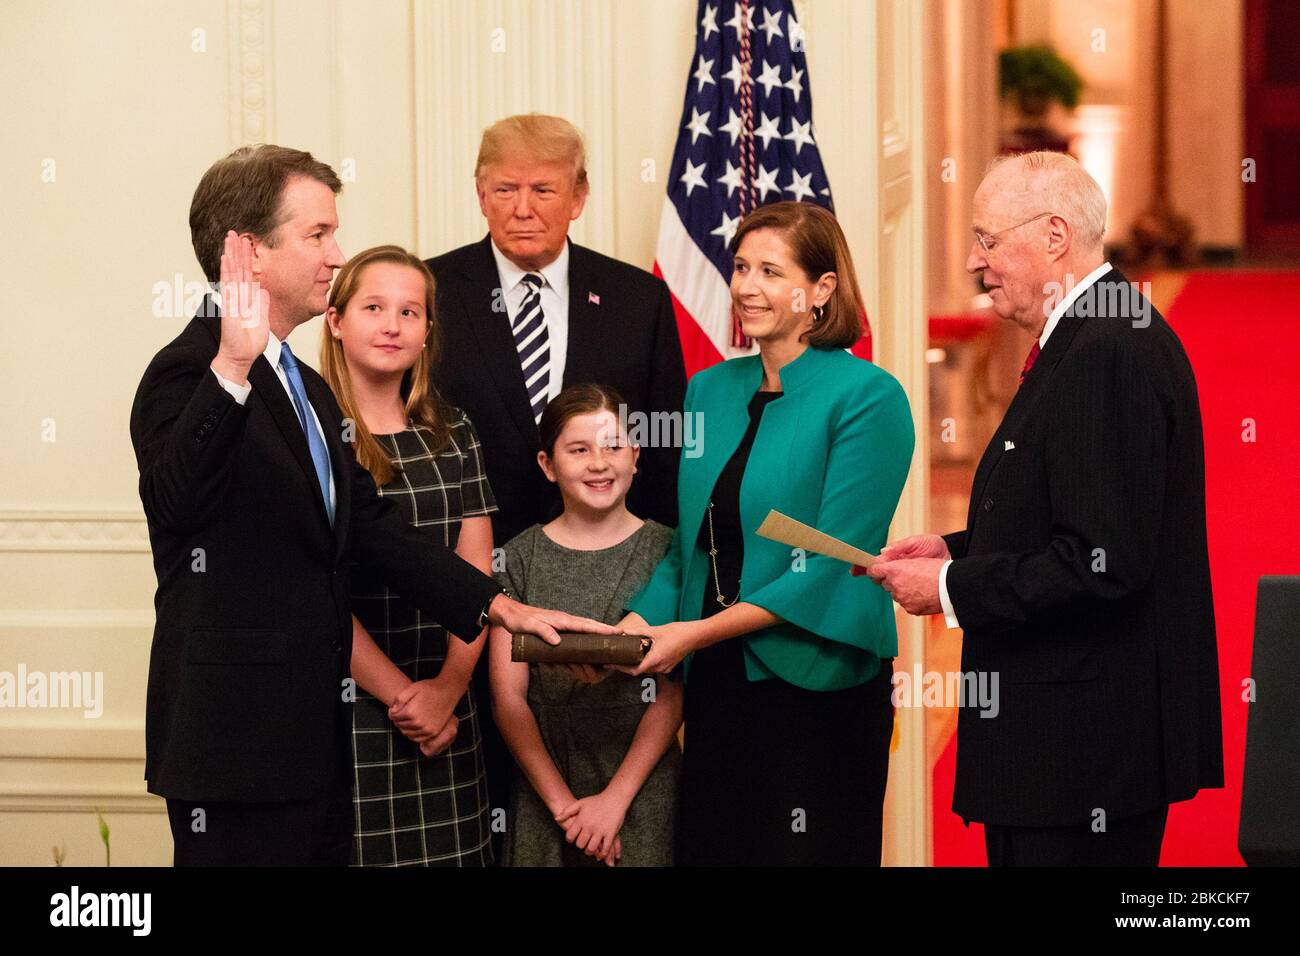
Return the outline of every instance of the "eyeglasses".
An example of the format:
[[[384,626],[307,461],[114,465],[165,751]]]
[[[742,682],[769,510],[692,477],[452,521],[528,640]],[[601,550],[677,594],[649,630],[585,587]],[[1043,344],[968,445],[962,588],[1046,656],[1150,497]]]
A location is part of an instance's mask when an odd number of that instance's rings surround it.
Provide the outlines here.
[[[1032,218],[992,234],[986,235],[975,229],[975,239],[982,247],[986,255],[991,253],[997,247],[997,237],[1004,235],[1009,232],[1035,221],[1055,214],[1049,212],[1044,212]]]

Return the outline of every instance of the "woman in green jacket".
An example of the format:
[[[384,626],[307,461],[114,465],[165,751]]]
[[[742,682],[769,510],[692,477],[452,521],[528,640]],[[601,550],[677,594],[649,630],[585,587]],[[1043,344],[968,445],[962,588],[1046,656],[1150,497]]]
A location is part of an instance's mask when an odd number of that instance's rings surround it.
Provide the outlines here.
[[[842,562],[756,536],[756,529],[772,508],[874,554],[883,546],[910,466],[915,432],[902,386],[887,372],[844,351],[861,336],[861,299],[847,244],[833,214],[811,203],[783,202],[759,208],[737,230],[731,295],[744,332],[758,342],[760,354],[729,360],[695,374],[686,393],[685,414],[702,413],[703,453],[682,457],[679,476],[679,528],[650,581],[632,601],[622,627],[647,630],[655,645],[636,673],[667,672],[683,661],[685,676],[685,743],[677,838],[679,864],[880,864],[883,804],[892,726],[891,679],[897,639],[890,597],[869,578],[850,576]]]

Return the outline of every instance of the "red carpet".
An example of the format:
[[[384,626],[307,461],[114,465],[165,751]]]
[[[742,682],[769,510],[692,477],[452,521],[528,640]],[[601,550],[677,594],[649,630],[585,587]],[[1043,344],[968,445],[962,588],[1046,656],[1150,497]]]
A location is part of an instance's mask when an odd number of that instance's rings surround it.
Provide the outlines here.
[[[1249,676],[1257,581],[1263,574],[1300,574],[1300,500],[1294,491],[1300,471],[1300,444],[1294,422],[1300,397],[1300,272],[1209,272],[1191,274],[1165,315],[1183,343],[1195,371],[1205,433],[1208,537],[1219,650],[1225,757],[1225,786],[1171,807],[1161,865],[1242,865],[1236,847],[1246,723],[1241,683]],[[951,740],[934,769],[934,863],[940,866],[985,865],[982,828],[974,823],[968,830],[951,811],[956,742]],[[1255,421],[1255,442],[1243,441],[1244,418]]]

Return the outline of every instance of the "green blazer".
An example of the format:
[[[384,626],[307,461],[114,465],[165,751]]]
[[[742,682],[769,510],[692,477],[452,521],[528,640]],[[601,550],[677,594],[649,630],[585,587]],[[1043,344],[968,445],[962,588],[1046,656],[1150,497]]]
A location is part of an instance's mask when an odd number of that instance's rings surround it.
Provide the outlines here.
[[[852,577],[846,563],[815,553],[803,554],[754,533],[771,508],[875,554],[883,545],[910,467],[915,434],[908,401],[900,385],[888,372],[845,351],[809,348],[779,371],[783,395],[765,407],[741,486],[740,508],[745,540],[739,599],[767,609],[785,621],[741,637],[749,680],[777,677],[802,688],[827,692],[861,684],[877,674],[881,659],[897,655],[897,636],[891,598],[869,576]],[[756,355],[726,361],[697,373],[688,384],[684,412],[702,414],[698,433],[704,437],[695,458],[684,451],[678,471],[679,524],[669,549],[649,581],[628,606],[652,625],[699,619],[705,588],[712,585],[709,555],[696,544],[705,510],[719,475],[739,445],[748,426],[747,404],[762,383],[761,359]]]

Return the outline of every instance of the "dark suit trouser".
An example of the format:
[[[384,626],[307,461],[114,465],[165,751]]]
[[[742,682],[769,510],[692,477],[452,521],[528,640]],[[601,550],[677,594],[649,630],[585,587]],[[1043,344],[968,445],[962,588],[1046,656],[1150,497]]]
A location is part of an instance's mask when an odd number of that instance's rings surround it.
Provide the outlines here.
[[[173,838],[175,866],[348,866],[354,826],[354,813],[350,792],[345,791],[333,798],[272,803],[166,800]],[[197,809],[203,810],[201,831],[194,832]]]
[[[1029,827],[985,825],[985,838],[989,866],[1133,866],[1154,867],[1158,865],[1168,810],[1167,805],[1157,810],[1125,819],[1109,821],[1105,832],[1094,832],[1090,824],[1065,827]]]

